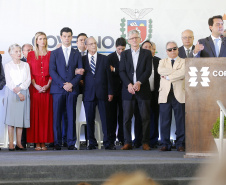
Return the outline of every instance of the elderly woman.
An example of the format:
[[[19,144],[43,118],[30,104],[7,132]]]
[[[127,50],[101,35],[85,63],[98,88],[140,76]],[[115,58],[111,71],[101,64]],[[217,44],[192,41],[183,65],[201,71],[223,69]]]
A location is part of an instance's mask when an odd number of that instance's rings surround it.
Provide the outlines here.
[[[36,143],[36,147],[35,150],[48,150],[44,143],[51,143],[54,141],[53,130],[53,103],[52,96],[50,93],[50,87],[52,79],[49,74],[49,67],[50,51],[47,51],[47,46],[48,46],[46,34],[42,32],[37,32],[35,35],[34,46],[35,50],[28,53],[27,61],[30,66],[31,72],[31,81],[32,85],[30,86],[31,102],[31,108],[30,112],[31,118],[31,122],[30,127],[27,131],[27,143]]]
[[[14,44],[9,47],[8,51],[13,60],[5,65],[5,73],[6,85],[4,101],[4,123],[8,125],[9,145],[9,151],[20,150],[26,150],[21,143],[22,129],[30,127],[30,103],[29,92],[28,88],[31,82],[30,71],[29,65],[26,63],[21,61],[21,48],[18,44]],[[14,149],[13,139],[14,141],[14,127],[16,127],[16,146]]]

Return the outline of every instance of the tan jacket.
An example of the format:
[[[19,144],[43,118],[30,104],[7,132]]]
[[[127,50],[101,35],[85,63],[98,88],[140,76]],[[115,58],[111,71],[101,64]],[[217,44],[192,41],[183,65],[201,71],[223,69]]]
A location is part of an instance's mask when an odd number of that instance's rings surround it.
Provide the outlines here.
[[[185,103],[185,59],[183,59],[179,57],[177,57],[172,68],[171,59],[169,58],[164,59],[160,60],[158,68],[158,72],[160,75],[161,76],[168,76],[169,78],[169,80],[166,79],[161,77],[160,83],[159,94],[159,98],[158,102],[161,103],[167,103],[167,98],[170,91],[171,85],[172,82],[173,86],[174,95],[178,102],[183,103]]]

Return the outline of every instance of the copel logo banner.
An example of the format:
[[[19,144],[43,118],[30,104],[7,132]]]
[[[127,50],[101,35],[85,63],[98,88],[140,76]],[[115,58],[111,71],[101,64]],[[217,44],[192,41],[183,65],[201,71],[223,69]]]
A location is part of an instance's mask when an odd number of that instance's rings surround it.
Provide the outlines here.
[[[210,72],[208,71],[209,69],[209,67],[202,67],[200,71],[201,73],[201,77],[202,81],[200,82],[203,87],[209,87],[209,83],[210,81],[208,77]],[[197,82],[197,77],[198,69],[195,67],[189,67],[190,70],[189,75],[190,75],[189,82],[190,82],[189,86],[192,87],[196,87],[199,82]]]
[[[136,9],[135,10],[127,8],[121,8],[122,11],[132,18],[132,20],[127,20],[124,18],[121,19],[121,21],[120,26],[121,26],[120,30],[122,34],[121,33],[121,37],[126,38],[126,36],[125,32],[127,33],[131,30],[136,30],[140,33],[141,37],[141,43],[145,41],[146,39],[150,40],[152,31],[152,21],[150,18],[147,22],[147,20],[140,20],[145,16],[150,13],[153,9],[152,8],[148,8],[140,10],[140,11]]]

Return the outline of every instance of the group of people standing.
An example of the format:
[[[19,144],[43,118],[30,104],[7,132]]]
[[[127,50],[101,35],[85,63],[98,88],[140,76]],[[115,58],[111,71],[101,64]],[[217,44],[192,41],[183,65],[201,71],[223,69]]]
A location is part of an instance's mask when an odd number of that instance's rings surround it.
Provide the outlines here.
[[[25,150],[22,134],[26,136],[27,143],[36,143],[35,150],[47,150],[46,143],[54,143],[54,149],[61,150],[63,137],[67,139],[63,140],[69,150],[75,150],[76,134],[76,106],[78,94],[82,93],[87,125],[87,150],[96,149],[97,142],[94,135],[95,129],[95,110],[98,105],[103,131],[103,144],[105,149],[115,150],[116,132],[119,142],[123,145],[122,150],[128,150],[142,146],[142,150],[149,150],[157,145],[159,136],[158,131],[158,124],[160,116],[161,151],[170,151],[172,146],[170,139],[170,131],[173,108],[176,122],[176,149],[181,152],[185,151],[185,57],[226,57],[225,38],[220,38],[224,30],[222,16],[215,16],[209,19],[209,27],[212,33],[210,37],[201,40],[194,46],[194,36],[191,30],[182,31],[182,39],[183,45],[179,49],[175,41],[167,41],[166,48],[167,58],[162,60],[155,56],[156,47],[154,43],[149,41],[144,41],[140,47],[141,39],[140,32],[136,30],[128,31],[128,42],[131,48],[126,50],[126,41],[123,37],[116,40],[116,51],[108,56],[102,55],[97,52],[97,41],[83,33],[79,34],[77,38],[78,50],[71,48],[72,30],[67,27],[63,28],[60,33],[62,44],[59,48],[51,52],[47,50],[48,44],[46,34],[42,32],[36,33],[34,43],[34,52],[32,46],[28,44],[24,45],[22,49],[25,58],[21,59],[21,47],[16,44],[10,46],[8,51],[13,60],[5,65],[5,73],[6,85],[4,101],[4,123],[8,125],[9,141],[9,151]],[[131,121],[135,114],[135,140],[132,142],[131,131]],[[13,145],[14,133],[14,127],[16,127],[16,146]],[[216,45],[212,42],[218,38]]]

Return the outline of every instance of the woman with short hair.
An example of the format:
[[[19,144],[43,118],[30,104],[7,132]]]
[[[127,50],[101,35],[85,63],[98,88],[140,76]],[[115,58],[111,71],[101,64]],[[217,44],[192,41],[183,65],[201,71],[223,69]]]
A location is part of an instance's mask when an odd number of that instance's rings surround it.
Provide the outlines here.
[[[28,64],[21,61],[21,48],[18,44],[14,44],[10,46],[8,51],[13,60],[6,64],[5,65],[5,74],[6,84],[4,100],[4,123],[8,125],[9,145],[9,151],[20,150],[27,150],[21,145],[22,128],[30,128],[30,97],[28,88],[31,82],[30,69]],[[15,149],[13,144],[14,138],[14,127],[16,127],[16,145]]]

